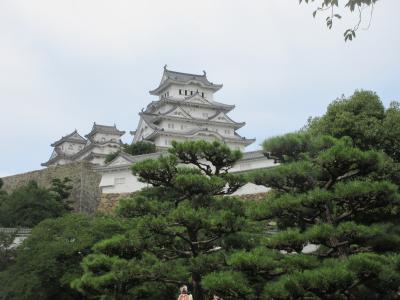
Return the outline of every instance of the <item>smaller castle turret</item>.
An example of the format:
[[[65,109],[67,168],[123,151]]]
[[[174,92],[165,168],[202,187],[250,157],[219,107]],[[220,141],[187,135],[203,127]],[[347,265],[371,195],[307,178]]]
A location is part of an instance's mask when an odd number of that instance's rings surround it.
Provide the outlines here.
[[[86,160],[94,164],[103,165],[106,156],[111,153],[118,151],[120,148],[122,143],[120,138],[126,132],[118,130],[115,124],[113,126],[101,125],[94,123],[91,132],[85,135],[86,139],[81,136],[76,130],[53,143],[51,145],[54,149],[50,158],[47,162],[43,163],[42,166],[62,165],[76,161]]]

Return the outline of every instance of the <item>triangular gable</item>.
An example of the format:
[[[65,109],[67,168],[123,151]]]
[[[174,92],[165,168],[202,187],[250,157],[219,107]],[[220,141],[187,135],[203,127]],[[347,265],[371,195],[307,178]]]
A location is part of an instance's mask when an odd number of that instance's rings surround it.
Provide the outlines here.
[[[211,103],[202,97],[198,94],[195,94],[195,95],[185,100],[185,102],[190,103],[195,103],[206,104],[211,105]]]
[[[178,106],[176,106],[176,107],[165,114],[167,116],[169,116],[181,118],[192,118],[192,116],[182,108]]]
[[[57,155],[58,157],[58,154],[54,149],[51,155],[49,160],[50,160],[56,157]]]
[[[118,166],[125,165],[133,163],[132,162],[122,155],[120,153],[116,158],[111,161],[107,166],[111,167],[112,166]]]
[[[70,137],[72,138],[83,141],[85,141],[87,140],[80,135],[78,134],[80,133],[76,132]]]
[[[234,121],[227,116],[224,112],[221,112],[219,113],[214,116],[210,118],[210,121],[220,122],[229,123],[235,123]]]

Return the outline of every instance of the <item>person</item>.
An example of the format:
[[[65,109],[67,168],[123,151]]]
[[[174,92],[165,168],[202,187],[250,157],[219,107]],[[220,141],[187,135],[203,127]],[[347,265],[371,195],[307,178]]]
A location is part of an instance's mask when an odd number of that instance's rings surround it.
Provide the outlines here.
[[[221,297],[216,294],[213,295],[213,300],[223,300]]]
[[[188,290],[186,285],[185,285],[181,287],[180,292],[181,292],[178,298],[178,300],[192,300],[192,296],[188,294]]]

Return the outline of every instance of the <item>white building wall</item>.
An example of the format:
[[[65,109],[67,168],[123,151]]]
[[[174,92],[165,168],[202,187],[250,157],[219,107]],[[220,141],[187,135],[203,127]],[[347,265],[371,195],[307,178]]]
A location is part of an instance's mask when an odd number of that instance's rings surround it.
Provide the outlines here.
[[[102,143],[109,141],[118,142],[120,138],[120,136],[119,135],[107,134],[101,133],[97,133],[93,136],[93,140],[97,142]]]
[[[200,94],[204,92],[204,98],[208,100],[213,100],[213,95],[214,91],[206,88],[204,88],[199,85],[194,84],[182,85],[173,84],[168,87],[168,88],[164,90],[160,96],[160,98],[167,97],[172,97],[178,99],[184,99],[191,95],[196,93],[197,90]],[[181,90],[181,94],[179,94],[179,90]],[[187,91],[187,95],[185,95],[185,91]]]
[[[137,177],[132,174],[129,168],[128,169],[115,171],[111,173],[106,173],[102,174],[102,178],[99,186],[100,186],[102,193],[128,193],[140,190],[148,186],[148,185],[139,181]]]
[[[72,155],[78,152],[82,149],[84,145],[82,144],[77,144],[69,142],[64,142],[58,146],[56,147],[60,150],[67,155]]]

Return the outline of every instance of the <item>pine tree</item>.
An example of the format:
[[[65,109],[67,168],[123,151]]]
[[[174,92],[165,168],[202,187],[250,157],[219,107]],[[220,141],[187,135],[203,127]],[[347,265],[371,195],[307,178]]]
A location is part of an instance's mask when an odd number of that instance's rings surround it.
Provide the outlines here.
[[[154,186],[139,194],[121,201],[118,210],[118,216],[131,219],[132,225],[131,230],[126,233],[101,242],[94,246],[95,253],[86,257],[83,262],[84,274],[81,279],[74,282],[73,286],[85,294],[106,295],[112,299],[173,299],[180,285],[188,285],[195,300],[203,300],[212,289],[204,289],[203,280],[208,274],[207,283],[209,287],[213,282],[212,277],[215,270],[226,270],[226,257],[237,251],[242,251],[253,246],[257,231],[253,228],[253,235],[246,230],[250,220],[245,213],[245,203],[233,197],[223,197],[233,192],[244,182],[240,177],[227,172],[241,156],[240,151],[232,151],[225,145],[215,142],[193,141],[178,144],[174,143],[169,156],[164,156],[156,160],[146,160],[133,165],[133,173],[143,181]],[[250,291],[245,281],[237,282],[243,275],[227,272],[227,280],[236,281],[236,286],[232,291],[239,299]]]

